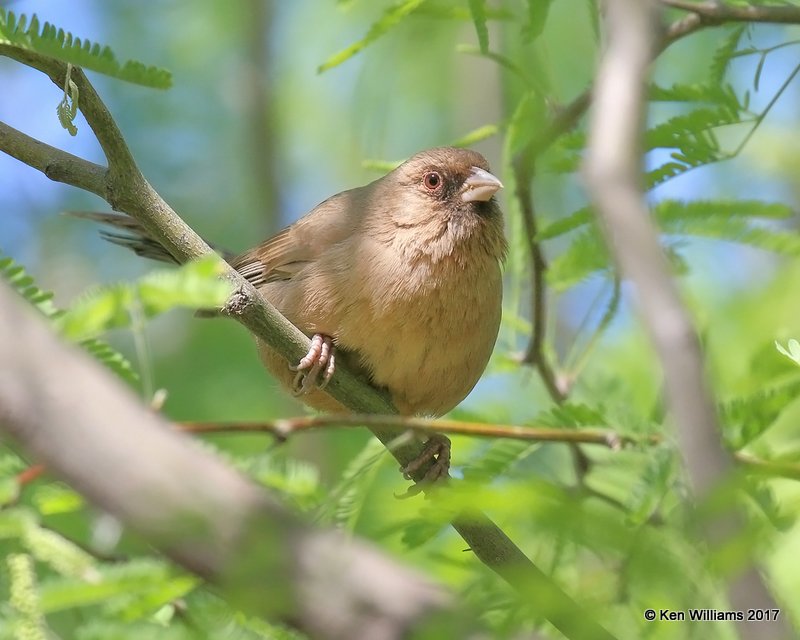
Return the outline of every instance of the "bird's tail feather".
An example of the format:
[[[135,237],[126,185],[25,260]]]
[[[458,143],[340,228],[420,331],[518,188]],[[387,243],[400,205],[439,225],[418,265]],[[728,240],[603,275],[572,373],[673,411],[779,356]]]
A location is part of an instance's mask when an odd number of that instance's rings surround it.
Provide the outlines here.
[[[175,264],[179,262],[155,239],[154,239],[138,221],[128,215],[100,212],[78,211],[67,211],[67,215],[89,220],[113,227],[115,232],[103,230],[99,232],[102,238],[112,243],[132,250],[136,255],[150,259]],[[212,246],[219,253],[227,260],[233,255]]]

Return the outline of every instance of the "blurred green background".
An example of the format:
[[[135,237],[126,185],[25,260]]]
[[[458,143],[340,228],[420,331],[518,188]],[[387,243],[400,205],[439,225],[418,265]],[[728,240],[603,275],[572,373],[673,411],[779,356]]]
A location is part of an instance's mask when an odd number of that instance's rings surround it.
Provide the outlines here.
[[[512,248],[506,271],[504,324],[493,361],[484,379],[453,416],[500,423],[607,426],[636,434],[661,433],[672,444],[671,427],[660,401],[660,369],[634,313],[635,295],[623,284],[621,309],[584,361],[579,357],[609,303],[613,282],[608,264],[573,281],[556,277],[570,270],[557,256],[582,254],[569,235],[544,243],[551,264],[548,353],[565,376],[576,375],[568,409],[556,410],[533,370],[517,363],[530,334],[528,257],[510,170],[511,118],[530,87],[543,100],[528,126],[536,127],[590,84],[599,50],[592,2],[553,1],[539,36],[531,37],[533,12],[523,0],[490,3],[489,43],[517,66],[515,71],[462,49],[478,45],[467,2],[428,2],[355,57],[321,74],[316,70],[331,55],[363,37],[390,4],[384,2],[313,0],[176,1],[164,4],[78,0],[66,3],[17,0],[6,8],[40,17],[91,41],[111,44],[119,59],[133,58],[172,70],[174,87],[164,93],[89,74],[118,122],[145,176],[184,219],[207,239],[234,252],[248,248],[306,212],[327,196],[379,177],[372,161],[398,161],[423,148],[451,143],[484,126],[498,126],[498,133],[475,144],[508,187],[501,195]],[[692,545],[670,528],[686,488],[673,451],[590,452],[593,469],[577,491],[569,452],[564,446],[491,443],[456,438],[453,471],[484,483],[474,497],[529,554],[621,637],[677,637],[665,625],[640,626],[643,606],[725,606],[720,584],[696,571]],[[797,369],[773,345],[800,335],[796,217],[781,220],[747,219],[748,227],[786,234],[781,250],[766,252],[746,234],[676,231],[664,235],[702,335],[728,438],[767,458],[798,459]],[[280,448],[263,436],[217,436],[208,438],[236,463],[304,509],[314,508],[358,534],[374,539],[459,590],[469,600],[486,603],[485,612],[498,634],[515,632],[537,618],[462,552],[463,544],[423,500],[396,501],[405,484],[385,456],[374,466],[358,466],[378,455],[364,430],[341,430],[300,436]],[[164,411],[175,420],[261,420],[304,413],[260,367],[251,339],[240,325],[220,319],[200,321],[185,311],[168,313],[140,329],[109,334],[109,342],[129,356],[145,382],[168,393]],[[64,210],[109,210],[99,199],[59,184],[0,153],[0,249],[26,267],[63,307],[95,284],[134,279],[156,267],[100,239],[92,224],[59,215]],[[712,162],[653,188],[650,199],[765,200],[798,210],[798,87],[791,83],[740,155],[726,162]],[[800,497],[794,480],[759,481],[744,498],[763,536],[753,548],[788,615],[800,615],[794,595],[800,591],[800,537],[794,524]],[[39,73],[0,57],[0,120],[55,146],[102,163],[102,154],[81,117],[75,139],[60,127],[54,111],[61,92]],[[796,45],[772,51],[760,70],[758,55],[732,58],[726,77],[737,94],[750,93],[750,110],[762,111],[797,65]],[[658,60],[654,77],[660,85],[703,83],[727,31],[711,30],[680,41]],[[560,220],[587,203],[577,173],[551,171],[564,147],[541,159],[533,194],[542,226]],[[798,38],[798,28],[763,26],[742,35],[739,48],[766,48]],[[688,105],[654,102],[649,113],[652,125],[689,111]],[[744,123],[716,131],[723,148],[734,149],[752,124]],[[680,627],[687,637],[733,637],[729,626]],[[669,160],[670,151],[658,147],[645,156],[649,170]],[[59,521],[76,536],[85,520]]]

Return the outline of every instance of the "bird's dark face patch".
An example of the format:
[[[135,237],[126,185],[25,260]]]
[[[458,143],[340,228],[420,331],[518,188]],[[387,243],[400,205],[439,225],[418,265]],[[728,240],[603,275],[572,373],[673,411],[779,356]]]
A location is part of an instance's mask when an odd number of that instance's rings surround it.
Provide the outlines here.
[[[441,202],[445,202],[451,199],[459,191],[460,187],[458,178],[453,176],[449,168],[435,165],[431,165],[423,168],[419,175],[418,184],[419,190],[426,196],[435,201]]]

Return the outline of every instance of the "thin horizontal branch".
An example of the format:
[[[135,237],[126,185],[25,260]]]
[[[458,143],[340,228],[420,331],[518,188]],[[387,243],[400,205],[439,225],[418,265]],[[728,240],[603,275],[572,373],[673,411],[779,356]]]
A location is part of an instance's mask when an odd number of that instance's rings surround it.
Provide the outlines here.
[[[236,432],[267,432],[282,440],[296,433],[326,427],[381,427],[401,433],[410,430],[432,433],[529,441],[596,444],[616,450],[633,441],[609,429],[575,429],[477,423],[440,419],[413,418],[393,415],[317,415],[296,417],[264,422],[207,423],[203,422],[184,422],[177,424],[180,430],[196,434]]]
[[[289,621],[315,638],[398,638],[433,612],[447,610],[453,615],[451,598],[445,591],[360,542],[333,531],[313,529],[256,486],[183,435],[173,431],[163,419],[142,405],[130,390],[79,349],[62,345],[42,319],[4,284],[0,284],[0,429],[101,509],[109,512],[187,569],[216,583],[233,604],[267,618]],[[335,591],[335,600],[324,596]]]
[[[460,436],[571,444],[596,444],[616,451],[628,446],[643,447],[661,444],[664,439],[657,435],[638,437],[622,434],[610,428],[543,427],[469,422],[441,419],[412,418],[394,415],[355,414],[351,415],[338,414],[293,417],[262,422],[180,422],[175,425],[181,431],[197,435],[210,434],[267,433],[279,440],[283,441],[296,434],[324,428],[356,428],[369,426],[393,429],[399,434],[412,430],[424,433],[440,433]],[[782,478],[800,481],[800,464],[783,460],[767,460],[742,452],[733,452],[733,458],[746,472],[776,478]]]

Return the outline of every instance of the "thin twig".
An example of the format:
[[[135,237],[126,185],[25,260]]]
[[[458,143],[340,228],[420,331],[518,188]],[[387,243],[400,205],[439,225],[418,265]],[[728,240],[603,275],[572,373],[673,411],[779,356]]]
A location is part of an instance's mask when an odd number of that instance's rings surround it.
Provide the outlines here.
[[[736,157],[745,147],[779,99],[800,71],[800,65],[797,65],[778,90],[760,114],[756,118],[754,125],[750,129],[747,134],[734,151],[732,152],[731,157]]]
[[[440,419],[412,418],[394,415],[340,415],[303,416],[259,422],[179,422],[174,425],[181,431],[197,435],[208,434],[267,433],[282,442],[292,435],[323,428],[355,428],[369,426],[381,426],[401,433],[411,430],[420,432],[526,441],[572,444],[592,444],[604,446],[615,451],[631,446],[646,447],[658,445],[665,440],[659,435],[635,436],[622,434],[613,429],[606,427],[576,429],[571,427],[545,427],[479,423]],[[791,462],[783,460],[767,460],[742,452],[734,452],[733,459],[749,473],[800,481],[800,462]]]
[[[515,183],[524,225],[531,266],[532,289],[531,294],[531,313],[532,335],[522,361],[536,368],[552,400],[558,404],[564,403],[566,395],[557,382],[556,376],[544,352],[547,319],[545,278],[547,266],[540,243],[537,238],[538,229],[533,200],[530,188],[532,177],[529,173],[530,164],[523,162],[521,158],[517,158],[513,165],[515,173]]]
[[[381,427],[401,432],[411,430],[420,432],[529,441],[596,444],[605,446],[613,450],[618,450],[633,440],[610,429],[576,429],[478,423],[441,419],[433,420],[392,415],[326,415],[304,416],[261,422],[235,422],[229,423],[183,422],[177,424],[180,430],[196,434],[246,432],[267,432],[282,440],[295,433],[327,427]]]
[[[581,354],[575,359],[575,363],[564,374],[564,383],[567,388],[571,387],[586,365],[592,352],[599,342],[602,336],[615,317],[619,308],[621,297],[621,281],[618,275],[614,275],[611,296],[603,316],[598,323]]]

